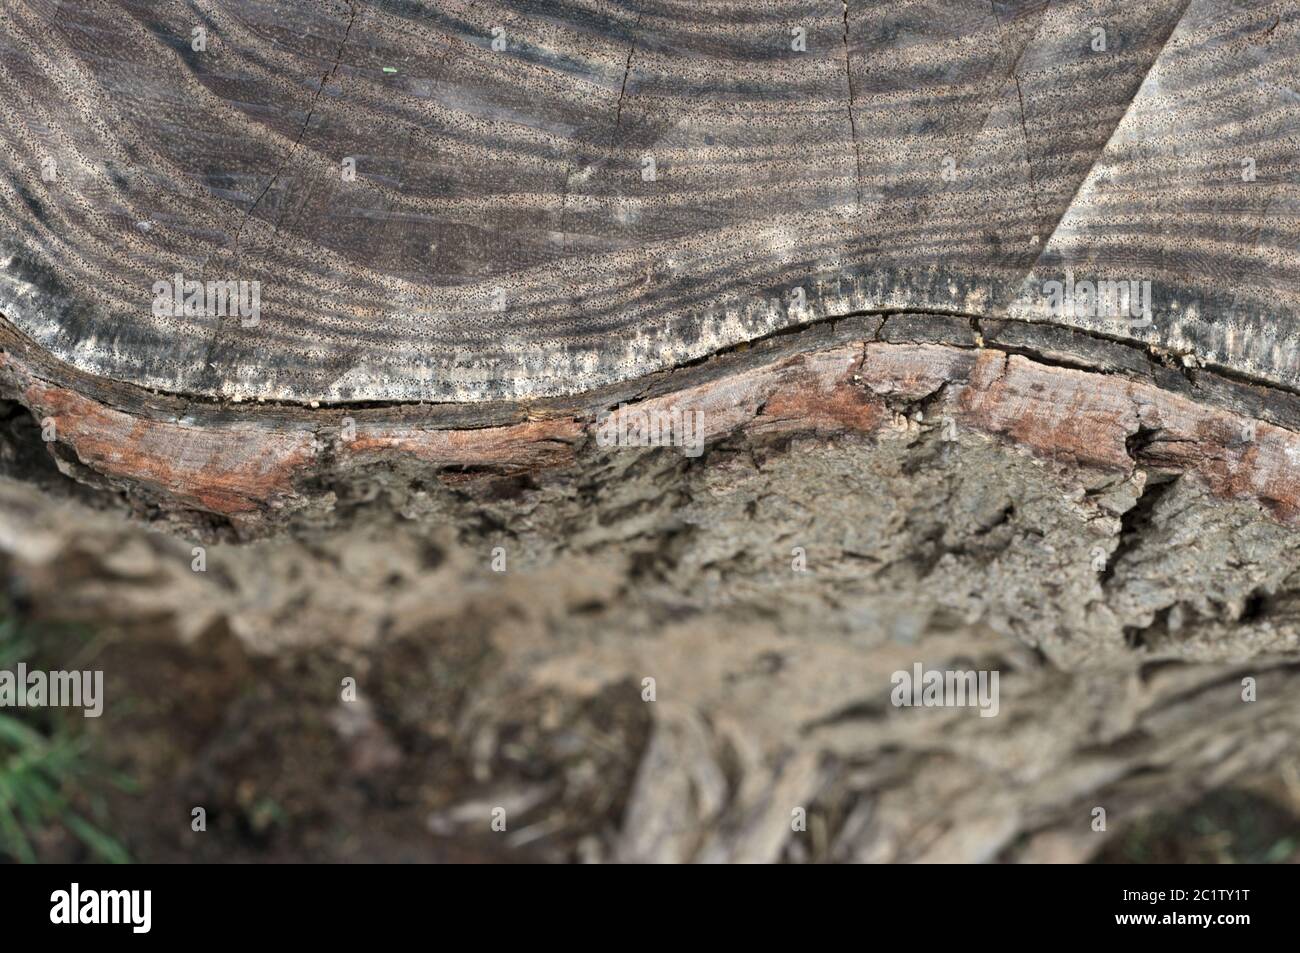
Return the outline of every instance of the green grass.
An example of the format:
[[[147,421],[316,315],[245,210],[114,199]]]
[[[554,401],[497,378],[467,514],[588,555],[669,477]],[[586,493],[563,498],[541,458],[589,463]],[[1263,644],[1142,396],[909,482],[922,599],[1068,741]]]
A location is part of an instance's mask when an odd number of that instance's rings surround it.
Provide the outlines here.
[[[1240,788],[1225,788],[1206,793],[1198,802],[1177,811],[1154,814],[1117,833],[1098,858],[1101,863],[1226,864],[1288,863],[1295,857],[1300,846],[1300,819],[1274,798]]]
[[[80,840],[96,860],[124,864],[131,860],[124,846],[98,826],[106,813],[102,798],[93,793],[107,783],[123,787],[129,783],[104,769],[94,758],[89,739],[79,730],[80,711],[69,714],[56,709],[0,709],[0,859],[32,864],[40,859],[35,844],[46,833],[62,829]],[[19,660],[33,665],[40,652],[35,635],[6,613],[0,620],[0,669],[12,670]],[[79,807],[88,803],[93,823]]]

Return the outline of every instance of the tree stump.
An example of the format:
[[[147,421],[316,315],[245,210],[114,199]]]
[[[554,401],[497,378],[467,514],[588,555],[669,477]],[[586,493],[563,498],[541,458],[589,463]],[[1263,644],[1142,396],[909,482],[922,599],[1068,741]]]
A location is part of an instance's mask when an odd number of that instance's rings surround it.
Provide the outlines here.
[[[479,618],[502,667],[466,682],[464,746],[519,698],[550,692],[650,714],[616,825],[584,843],[599,859],[1083,859],[1105,843],[1092,811],[1128,819],[1281,763],[1299,765],[1300,517],[1300,11],[1285,2],[1058,2],[488,3],[429,0],[278,5],[242,0],[76,3],[29,0],[0,12],[0,332],[7,548],[25,588],[86,612],[169,617],[185,639],[222,618],[254,652],[313,642],[412,640],[461,611]],[[999,715],[891,705],[891,674],[914,667],[1001,672]],[[115,576],[58,581],[74,551]],[[813,843],[790,825],[796,808],[819,818]],[[209,573],[191,573],[191,542],[208,547]],[[149,570],[123,572],[123,550]]]

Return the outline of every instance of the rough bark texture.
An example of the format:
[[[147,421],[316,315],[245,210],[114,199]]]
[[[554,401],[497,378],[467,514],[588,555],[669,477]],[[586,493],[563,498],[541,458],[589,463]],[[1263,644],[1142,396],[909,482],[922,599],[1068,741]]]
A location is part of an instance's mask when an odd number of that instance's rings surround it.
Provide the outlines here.
[[[1086,858],[1106,842],[1091,826],[1093,808],[1106,807],[1112,832],[1145,815],[1297,762],[1296,666],[1300,541],[1252,501],[1222,501],[1197,475],[1141,467],[1106,469],[1046,460],[966,429],[944,442],[941,428],[902,416],[877,435],[737,434],[693,463],[670,449],[615,450],[584,462],[581,477],[505,479],[481,499],[385,466],[336,502],[336,528],[290,540],[207,547],[207,572],[192,573],[190,543],[127,528],[116,515],[95,516],[17,487],[6,491],[3,532],[23,594],[46,612],[162,629],[191,642],[228,629],[247,653],[278,656],[321,645],[348,646],[352,655],[308,675],[284,672],[265,708],[305,679],[316,688],[310,710],[337,722],[344,772],[381,785],[392,762],[420,765],[423,803],[440,835],[484,831],[492,806],[507,805],[524,844],[548,858],[977,860]],[[889,704],[890,675],[919,661],[929,668],[1000,670],[1001,712],[985,720],[972,709],[906,709]],[[360,674],[366,717],[336,699],[340,677]],[[803,806],[814,819],[815,839],[791,832],[791,811]],[[255,781],[283,796],[280,770],[268,764]],[[505,575],[489,570],[493,546],[507,551]],[[452,753],[428,763],[418,753],[435,742]],[[1245,676],[1258,680],[1258,702],[1241,700]],[[808,572],[792,571],[793,547],[807,551]],[[223,763],[206,738],[192,757]],[[642,701],[643,678],[656,678],[657,701]],[[211,664],[211,650],[198,648],[189,669]],[[209,779],[193,803],[217,800]]]
[[[0,538],[17,598],[39,614],[104,620],[187,646],[182,666],[222,668],[230,710],[251,660],[333,652],[294,676],[323,731],[310,757],[280,738],[287,759],[346,764],[328,784],[365,780],[422,812],[439,837],[484,829],[495,804],[521,819],[507,843],[549,860],[1077,860],[1105,845],[1091,812],[1104,806],[1114,827],[1279,767],[1300,783],[1300,401],[1296,368],[1300,15],[1291,3],[1061,3],[475,4],[29,3],[0,9],[0,469]],[[891,706],[891,674],[924,667],[1001,672],[1000,714]],[[1047,312],[1042,282],[1073,276],[1152,281],[1151,323]],[[154,312],[152,285],[173,276],[262,282],[261,320]],[[225,798],[231,757],[274,726],[229,714],[225,732],[198,728],[183,770],[205,799]],[[704,448],[608,446],[597,436],[607,414],[701,413]],[[337,702],[340,677],[361,679],[360,707]],[[192,571],[194,543],[206,546],[206,571]]]

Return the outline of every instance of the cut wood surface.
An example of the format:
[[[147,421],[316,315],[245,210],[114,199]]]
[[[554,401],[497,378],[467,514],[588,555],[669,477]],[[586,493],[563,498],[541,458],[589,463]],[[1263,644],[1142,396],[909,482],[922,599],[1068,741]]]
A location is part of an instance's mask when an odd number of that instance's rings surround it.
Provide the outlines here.
[[[860,312],[916,311],[1081,327],[1274,385],[1300,386],[1300,10],[1295,3],[1204,0],[977,2],[455,2],[262,3],[244,0],[21,1],[0,8],[0,308],[9,329],[64,366],[116,383],[197,399],[294,402],[499,401],[577,394],[642,377],[781,330]],[[1150,322],[1049,306],[1045,281],[1150,281]],[[257,322],[225,309],[155,310],[156,284],[174,280],[258,282]]]

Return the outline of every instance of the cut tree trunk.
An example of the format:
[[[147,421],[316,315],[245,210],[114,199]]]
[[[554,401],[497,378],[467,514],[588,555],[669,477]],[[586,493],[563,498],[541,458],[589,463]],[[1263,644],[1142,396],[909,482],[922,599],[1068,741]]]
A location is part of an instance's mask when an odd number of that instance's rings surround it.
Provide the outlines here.
[[[652,711],[610,831],[554,820],[600,859],[1082,859],[1104,843],[1093,808],[1127,820],[1282,763],[1300,765],[1300,479],[1300,10],[1292,3],[1112,2],[427,3],[25,2],[0,9],[0,388],[7,403],[5,545],[25,589],[74,612],[168,618],[187,640],[221,620],[254,652],[329,641],[373,647],[473,617],[502,664],[472,676],[452,743],[480,753],[519,698],[548,693]],[[914,666],[1001,672],[1000,714],[891,706],[891,675]],[[59,576],[75,553],[112,578]],[[797,807],[821,819],[812,841],[790,828]],[[194,574],[185,538],[207,546],[208,572]],[[122,513],[170,536],[126,529]]]

